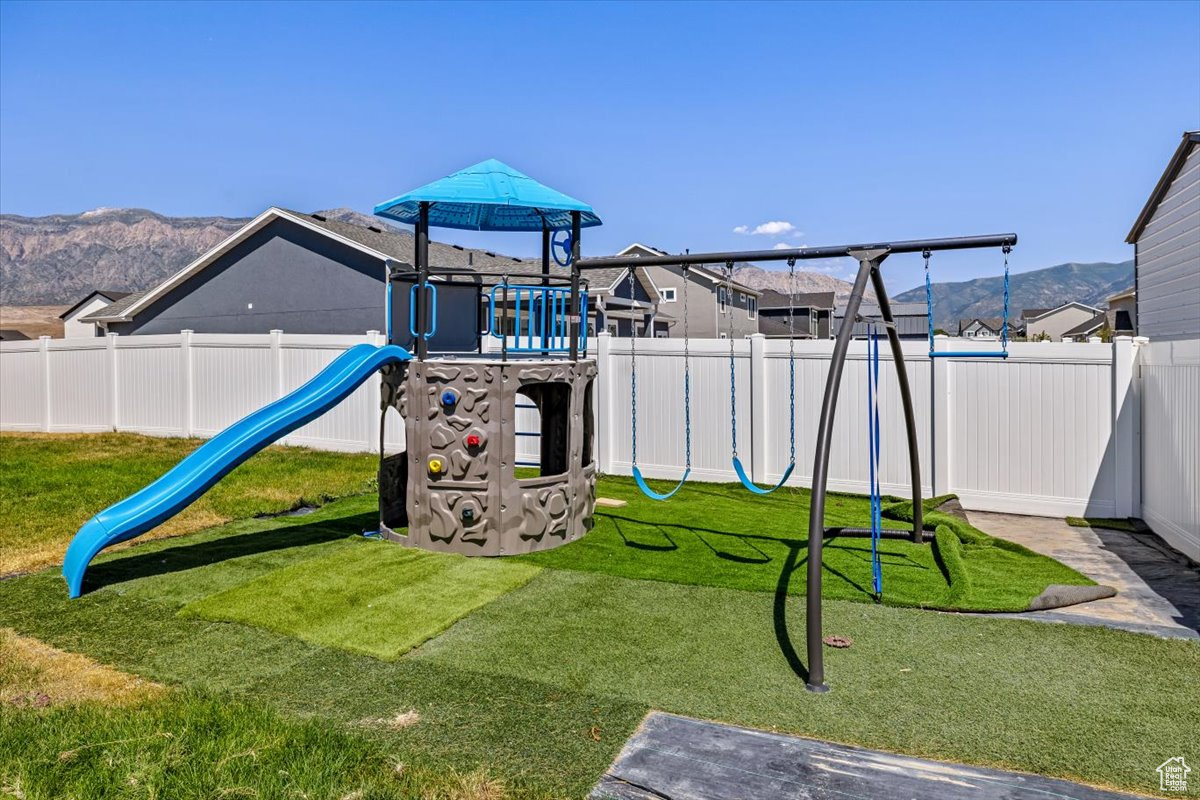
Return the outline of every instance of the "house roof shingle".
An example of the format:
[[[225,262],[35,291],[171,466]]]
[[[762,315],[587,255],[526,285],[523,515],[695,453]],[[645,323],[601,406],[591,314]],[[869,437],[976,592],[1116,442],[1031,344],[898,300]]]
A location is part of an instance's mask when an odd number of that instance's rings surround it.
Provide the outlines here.
[[[1070,336],[1081,336],[1090,334],[1102,328],[1107,323],[1107,314],[1104,312],[1100,312],[1088,320],[1061,334],[1065,337]]]
[[[111,303],[128,296],[131,292],[111,290],[94,289],[58,316],[64,320],[77,309],[86,303],[94,297],[99,296]]]
[[[108,305],[80,318],[80,322],[95,322],[122,314],[127,309],[143,297],[149,290],[144,291],[128,293]]]

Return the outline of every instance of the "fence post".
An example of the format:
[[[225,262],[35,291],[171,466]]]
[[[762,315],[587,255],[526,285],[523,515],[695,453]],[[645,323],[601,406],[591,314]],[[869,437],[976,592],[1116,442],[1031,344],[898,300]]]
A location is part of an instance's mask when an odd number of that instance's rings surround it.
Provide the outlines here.
[[[612,457],[611,434],[613,427],[611,418],[612,404],[611,393],[613,383],[611,353],[611,345],[612,335],[608,330],[598,331],[596,352],[597,374],[595,389],[595,428],[593,440],[596,450],[598,471],[603,474],[612,474]]]
[[[278,329],[273,329],[269,332],[270,338],[271,361],[274,378],[274,398],[277,399],[283,396],[283,371],[281,351],[281,342],[282,330]]]
[[[950,492],[951,480],[951,417],[953,405],[950,377],[951,364],[949,359],[941,358],[931,358],[931,407],[932,411],[931,428],[932,445],[931,452],[931,486],[932,496],[941,496]],[[934,351],[945,351],[950,349],[950,339],[942,334],[934,338]]]
[[[1138,350],[1131,336],[1114,337],[1112,345],[1112,425],[1114,448],[1115,486],[1115,516],[1119,518],[1138,516],[1140,512],[1140,444],[1138,440],[1140,417],[1139,398],[1135,378]]]
[[[189,329],[180,330],[181,378],[183,399],[182,434],[185,438],[190,438],[194,435],[195,419],[194,374],[192,344],[193,331]]]
[[[109,385],[110,417],[109,421],[110,427],[115,433],[119,428],[119,403],[120,399],[116,341],[118,334],[110,331],[106,333],[106,342],[108,363]]]
[[[750,362],[749,367],[749,389],[751,400],[750,429],[751,451],[751,479],[755,482],[767,482],[766,467],[766,444],[770,426],[767,416],[766,400],[767,392],[765,385],[766,374],[765,367],[765,334],[755,333],[749,337]]]
[[[376,376],[374,380],[368,381],[368,399],[369,407],[368,414],[371,421],[368,430],[368,437],[366,443],[366,452],[372,452],[381,447],[381,441],[383,421],[382,398],[382,376]],[[386,337],[379,331],[371,330],[366,333],[367,342],[377,347],[381,347],[387,343]]]
[[[41,355],[41,380],[44,400],[42,405],[41,428],[43,432],[49,432],[51,427],[51,384],[49,356],[49,342],[51,337],[43,335],[39,337],[39,348]]]

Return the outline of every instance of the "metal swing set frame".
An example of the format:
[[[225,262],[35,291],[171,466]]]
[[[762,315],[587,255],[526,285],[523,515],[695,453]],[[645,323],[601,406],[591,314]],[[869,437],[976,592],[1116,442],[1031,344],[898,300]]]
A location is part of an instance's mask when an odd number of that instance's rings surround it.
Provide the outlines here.
[[[582,273],[594,269],[715,264],[732,264],[736,262],[795,261],[847,257],[854,258],[859,265],[845,311],[844,322],[837,335],[825,387],[819,421],[812,479],[812,492],[808,526],[808,555],[806,573],[806,640],[807,662],[806,688],[814,692],[826,692],[822,643],[822,553],[824,538],[839,536],[872,536],[872,529],[826,528],[824,521],[833,426],[844,364],[868,282],[872,286],[879,308],[881,324],[887,334],[898,381],[905,424],[910,469],[913,515],[911,532],[883,530],[883,538],[908,538],[920,544],[930,538],[924,529],[917,428],[905,361],[880,268],[886,258],[895,254],[920,253],[927,257],[934,252],[1002,247],[1006,255],[1018,241],[1015,233],[789,249],[630,257],[626,256],[580,259],[577,226],[571,240],[572,257],[570,264],[574,287]],[[578,297],[572,300],[572,310],[579,310]]]

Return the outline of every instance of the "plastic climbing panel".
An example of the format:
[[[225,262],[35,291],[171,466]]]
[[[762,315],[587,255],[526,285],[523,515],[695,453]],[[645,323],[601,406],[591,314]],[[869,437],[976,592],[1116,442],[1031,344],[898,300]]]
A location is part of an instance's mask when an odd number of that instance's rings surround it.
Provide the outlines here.
[[[591,529],[594,510],[596,472],[592,442],[591,394],[596,362],[454,360],[411,362],[384,377],[384,405],[394,405],[404,420],[407,451],[383,461],[380,472],[381,518],[384,536],[411,546],[470,555],[499,556],[549,549],[578,538]],[[534,468],[519,468],[517,441],[520,436],[535,437],[540,456]],[[519,407],[537,412],[527,414],[522,431],[517,425]]]

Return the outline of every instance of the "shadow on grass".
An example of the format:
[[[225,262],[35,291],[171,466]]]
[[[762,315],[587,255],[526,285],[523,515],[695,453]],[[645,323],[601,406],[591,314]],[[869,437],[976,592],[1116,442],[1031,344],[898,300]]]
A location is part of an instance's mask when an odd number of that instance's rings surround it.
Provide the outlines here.
[[[83,586],[84,594],[106,586],[152,576],[174,573],[242,557],[343,539],[376,523],[372,514],[360,514],[343,518],[279,527],[188,543],[186,539],[176,545],[141,553],[134,551],[129,555],[120,555],[92,564],[88,569]]]
[[[626,546],[632,548],[646,551],[659,552],[670,552],[678,549],[678,545],[664,529],[664,525],[657,523],[649,523],[638,520],[607,515],[599,515],[607,517],[612,520],[614,527]],[[666,540],[667,544],[653,544],[630,539],[622,529],[620,521],[635,522],[642,526],[656,529],[661,536]]]
[[[807,684],[809,672],[788,631],[787,606],[792,575],[807,563],[807,539],[790,539],[720,530],[680,524],[654,522],[613,514],[600,514],[611,522],[626,545],[641,550],[674,551],[679,548],[668,532],[668,528],[693,535],[718,558],[740,564],[757,565],[770,563],[773,559],[758,543],[768,543],[786,548],[787,552],[778,577],[773,597],[772,623],[774,632],[781,654],[795,675]],[[622,529],[622,523],[654,528],[670,542],[671,546],[653,546],[634,541]],[[864,594],[874,597],[870,591],[844,573],[826,563],[823,568]],[[733,539],[757,555],[743,555],[731,552],[719,544],[724,537],[725,541]],[[837,547],[828,541],[825,546],[837,549],[854,549]]]

